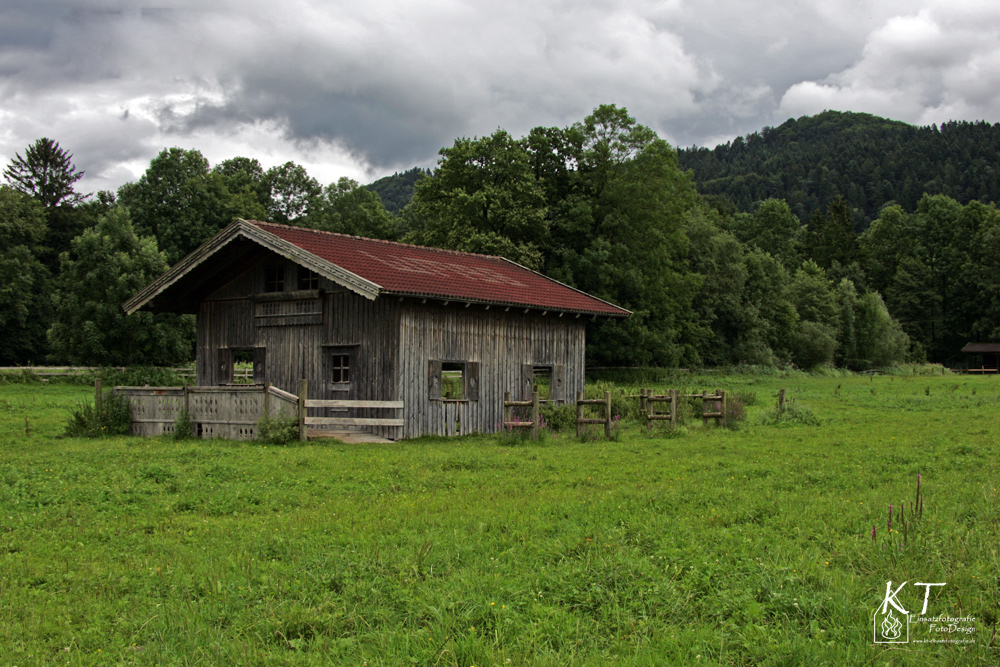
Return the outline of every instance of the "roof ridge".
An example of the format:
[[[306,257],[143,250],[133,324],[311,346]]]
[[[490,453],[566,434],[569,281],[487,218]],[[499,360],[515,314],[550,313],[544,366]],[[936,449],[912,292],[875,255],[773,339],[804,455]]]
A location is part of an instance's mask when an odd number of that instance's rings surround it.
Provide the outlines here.
[[[271,226],[300,231],[309,232],[342,238],[359,240],[409,248],[414,248],[448,254],[487,259],[495,261],[505,261],[517,264],[511,260],[502,256],[447,249],[434,246],[426,246],[415,244],[340,233],[293,225],[289,225],[264,221],[252,220],[243,220],[251,224]],[[521,268],[537,273],[538,272],[518,264]]]

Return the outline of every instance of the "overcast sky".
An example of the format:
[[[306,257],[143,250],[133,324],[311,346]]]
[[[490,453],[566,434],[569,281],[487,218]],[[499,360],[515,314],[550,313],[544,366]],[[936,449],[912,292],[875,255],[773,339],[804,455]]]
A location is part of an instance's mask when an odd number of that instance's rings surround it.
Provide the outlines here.
[[[1000,4],[994,0],[503,0],[364,0],[155,0],[1,0],[0,5],[0,160],[4,164],[40,136],[58,140],[86,173],[81,190],[113,189],[139,176],[162,148],[174,146],[199,149],[213,165],[234,155],[258,158],[265,168],[291,160],[303,165],[325,185],[344,175],[365,183],[397,170],[435,164],[438,150],[461,136],[484,136],[501,127],[520,137],[534,126],[564,126],[580,120],[602,102],[620,105],[673,144],[712,146],[766,126],[827,109],[863,111],[922,125],[953,120],[1000,120]]]

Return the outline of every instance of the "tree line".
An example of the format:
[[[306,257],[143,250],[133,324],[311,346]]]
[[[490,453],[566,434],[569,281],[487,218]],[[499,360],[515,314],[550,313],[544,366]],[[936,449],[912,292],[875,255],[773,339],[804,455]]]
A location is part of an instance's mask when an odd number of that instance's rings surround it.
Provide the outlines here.
[[[1000,124],[958,121],[920,127],[861,113],[829,111],[788,121],[775,128],[769,127],[712,148],[696,147],[678,150],[681,167],[691,171],[701,193],[719,198],[743,211],[749,211],[760,202],[770,198],[784,199],[803,224],[841,196],[854,213],[854,223],[860,232],[878,217],[884,205],[897,204],[913,212],[924,194],[944,194],[964,204],[977,200],[984,203],[1000,201],[1000,180],[996,165],[1000,147]]]
[[[85,364],[175,363],[193,356],[192,317],[139,313],[126,319],[119,308],[124,300],[237,217],[502,256],[633,311],[627,322],[594,321],[588,325],[588,364],[621,366],[790,365],[808,369],[828,363],[860,370],[911,360],[953,361],[966,340],[988,340],[1000,334],[999,268],[1000,220],[994,205],[925,191],[912,206],[886,202],[860,234],[857,218],[866,214],[841,195],[813,210],[804,224],[792,202],[775,196],[755,200],[742,210],[724,194],[699,192],[693,172],[683,167],[681,154],[619,107],[605,105],[568,127],[538,127],[519,139],[501,129],[486,137],[459,139],[441,151],[437,167],[427,175],[416,169],[404,175],[414,183],[412,199],[391,213],[375,191],[345,178],[324,187],[293,162],[266,170],[253,158],[237,157],[212,166],[197,150],[164,149],[139,179],[113,192],[84,197],[73,189],[80,176],[67,152],[52,140],[42,138],[9,164],[0,193],[0,320],[6,340],[0,358],[6,365],[42,361]],[[406,196],[384,179],[399,206]]]

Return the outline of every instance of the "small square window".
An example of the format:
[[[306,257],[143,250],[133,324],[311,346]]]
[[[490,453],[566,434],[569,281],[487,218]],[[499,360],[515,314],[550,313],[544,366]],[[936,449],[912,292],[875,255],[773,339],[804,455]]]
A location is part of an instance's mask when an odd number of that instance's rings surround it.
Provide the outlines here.
[[[320,282],[319,275],[316,273],[307,269],[299,268],[298,273],[298,290],[317,290],[320,286]]]
[[[285,272],[283,266],[270,266],[264,268],[264,288],[265,292],[284,292]]]
[[[442,397],[446,399],[462,399],[465,385],[465,370],[466,364],[458,362],[442,362]]]
[[[350,382],[350,354],[335,354],[330,357],[331,363],[331,379],[333,383],[346,383]]]

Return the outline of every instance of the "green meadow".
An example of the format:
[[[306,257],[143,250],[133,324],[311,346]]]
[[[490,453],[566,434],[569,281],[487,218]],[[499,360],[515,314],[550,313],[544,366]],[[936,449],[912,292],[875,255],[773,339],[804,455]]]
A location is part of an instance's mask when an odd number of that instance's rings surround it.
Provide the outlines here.
[[[748,406],[742,426],[725,430],[691,418],[674,433],[661,425],[649,432],[627,415],[613,442],[554,433],[537,442],[498,437],[430,438],[379,445],[345,445],[329,441],[289,445],[119,437],[87,440],[60,436],[70,408],[93,395],[86,385],[0,384],[0,665],[410,665],[476,667],[495,665],[994,665],[1000,662],[997,633],[1000,601],[1000,378],[957,376],[736,376],[680,377],[651,386],[737,391]],[[873,614],[883,601],[887,581],[906,585],[896,598],[915,618],[925,600],[920,582],[946,583],[929,589],[927,616],[973,617],[968,634],[930,633],[927,623],[910,623],[910,644],[873,644]],[[777,390],[786,389],[795,419],[773,420]],[[924,502],[922,517],[911,506],[919,473]],[[639,387],[615,384],[617,406]],[[916,643],[929,637],[969,643]],[[896,506],[892,531],[887,526],[889,504]]]

